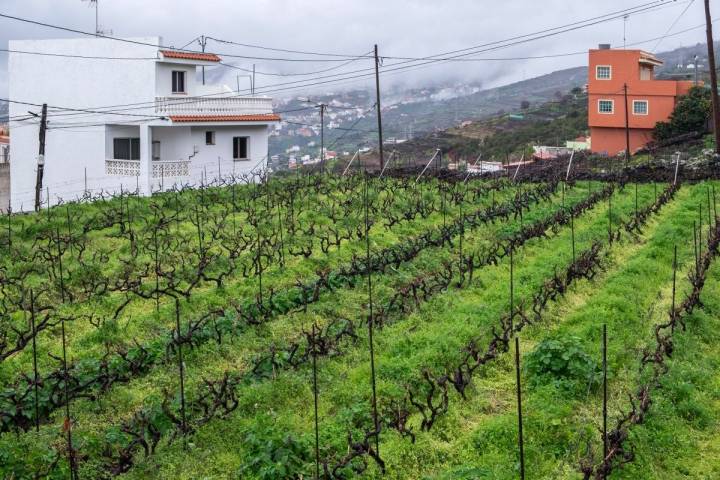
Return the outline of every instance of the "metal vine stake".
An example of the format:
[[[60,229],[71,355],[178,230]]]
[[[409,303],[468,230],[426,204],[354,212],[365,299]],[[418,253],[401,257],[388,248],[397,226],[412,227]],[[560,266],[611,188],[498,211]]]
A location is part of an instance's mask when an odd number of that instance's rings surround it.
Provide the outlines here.
[[[576,247],[575,238],[574,217],[574,213],[571,209],[570,215],[571,231],[572,254],[572,259],[574,265],[576,258]]]
[[[36,432],[39,432],[40,421],[39,418],[39,404],[38,381],[37,355],[36,336],[37,334],[35,322],[35,316],[34,293],[32,288],[29,290],[30,300],[31,325],[32,337],[33,372],[34,376],[33,382],[34,388],[34,404],[35,414]]]
[[[369,179],[367,171],[365,171],[364,199],[365,221],[366,259],[366,264],[368,295],[368,326],[371,374],[372,396],[372,407],[375,432],[375,444],[377,456],[380,456],[379,445],[379,424],[377,408],[376,377],[375,366],[373,333],[374,327],[373,304],[372,281],[371,273],[370,236],[369,207]]]
[[[612,234],[612,205],[611,198],[612,200],[612,195],[611,193],[608,197],[608,231],[609,243],[612,244],[613,237]]]
[[[522,409],[521,390],[520,365],[520,354],[519,337],[515,335],[515,359],[516,381],[517,408],[518,416],[518,439],[520,468],[520,479],[525,480],[524,444],[523,433]]]
[[[70,465],[70,476],[71,480],[78,479],[77,467],[75,462],[72,438],[72,421],[70,415],[70,405],[68,387],[69,376],[67,367],[66,344],[65,319],[61,316],[62,353],[64,380],[65,414],[64,427],[67,437],[68,460]]]
[[[671,332],[674,332],[675,327],[676,313],[676,287],[677,265],[677,245],[674,245],[673,270],[672,294],[671,313]]]
[[[509,253],[510,257],[510,295],[509,300],[510,322],[511,330],[512,330],[514,319],[514,253],[514,248],[511,244]]]
[[[314,406],[315,440],[315,479],[319,480],[319,466],[320,462],[319,457],[319,429],[318,406],[318,394],[317,371],[317,342],[316,337],[317,325],[315,321],[312,326],[312,357],[313,379]]]
[[[602,349],[603,386],[603,413],[602,411],[603,419],[603,462],[606,461],[608,455],[607,420],[607,324],[603,324]],[[603,472],[603,479],[607,475]]]
[[[177,337],[178,359],[179,377],[181,400],[182,434],[184,438],[187,430],[187,426],[184,384],[184,367],[181,336],[180,313],[180,301],[178,297],[175,297],[175,307],[176,327]],[[184,447],[187,448],[187,443],[184,441]]]

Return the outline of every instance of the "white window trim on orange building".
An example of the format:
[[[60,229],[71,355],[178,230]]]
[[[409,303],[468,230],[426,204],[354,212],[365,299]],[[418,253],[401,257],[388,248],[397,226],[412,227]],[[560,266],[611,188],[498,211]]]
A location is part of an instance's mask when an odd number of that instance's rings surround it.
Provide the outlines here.
[[[595,79],[598,80],[611,80],[612,78],[612,66],[610,65],[596,65],[596,72]],[[601,68],[607,68],[608,70],[608,76],[606,77],[600,77],[599,74],[599,69]]]
[[[633,107],[632,112],[633,110],[633,115],[644,116],[650,115],[649,114],[649,101],[647,100],[633,100]],[[635,105],[639,103],[644,103],[645,105],[645,112],[643,113],[638,113],[636,110]]]
[[[614,100],[610,99],[598,99],[597,103],[598,113],[601,114],[607,114],[609,115],[614,114]],[[611,106],[611,111],[607,112],[602,110],[600,106],[602,101],[603,102],[609,102]]]

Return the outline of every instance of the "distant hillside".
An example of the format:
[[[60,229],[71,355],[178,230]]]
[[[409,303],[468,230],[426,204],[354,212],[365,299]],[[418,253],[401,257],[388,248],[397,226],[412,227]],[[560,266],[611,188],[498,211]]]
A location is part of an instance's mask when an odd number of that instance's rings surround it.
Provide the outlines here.
[[[587,84],[587,67],[576,67],[559,71],[500,87],[480,91],[466,96],[445,100],[400,105],[383,112],[384,133],[386,137],[394,136],[401,138],[409,122],[414,133],[442,130],[455,126],[464,120],[485,118],[506,112],[519,110],[523,101],[529,102],[530,106],[558,99],[573,88]]]
[[[576,89],[572,92],[564,92],[555,100],[539,104],[515,113],[501,113],[442,131],[420,136],[399,144],[386,146],[386,158],[394,151],[401,165],[412,159],[429,159],[438,147],[443,151],[445,162],[463,158],[471,162],[482,152],[484,159],[491,160],[517,159],[531,145],[564,145],[565,141],[587,134],[587,95]],[[365,157],[365,162],[378,163],[377,154],[373,153]]]
[[[0,101],[0,123],[4,123],[8,121],[9,107],[7,102],[4,102]]]

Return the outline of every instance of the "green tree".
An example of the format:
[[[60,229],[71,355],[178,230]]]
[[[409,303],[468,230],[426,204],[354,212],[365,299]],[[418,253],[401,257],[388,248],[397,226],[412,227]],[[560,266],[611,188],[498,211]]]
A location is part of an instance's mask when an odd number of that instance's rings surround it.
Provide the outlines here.
[[[667,122],[657,122],[653,134],[655,139],[659,141],[666,140],[679,135],[692,132],[702,132],[706,130],[711,111],[710,91],[703,87],[692,87],[687,94],[681,97]]]

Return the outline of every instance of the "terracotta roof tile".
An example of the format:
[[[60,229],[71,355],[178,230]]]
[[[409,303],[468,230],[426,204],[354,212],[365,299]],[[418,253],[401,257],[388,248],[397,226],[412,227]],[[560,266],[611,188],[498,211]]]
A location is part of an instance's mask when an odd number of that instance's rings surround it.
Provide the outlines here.
[[[280,115],[272,113],[274,114],[261,114],[239,115],[172,115],[169,117],[174,123],[195,122],[241,122],[245,121],[250,122],[280,121]]]
[[[188,52],[177,51],[171,50],[160,50],[164,57],[168,58],[172,58],[190,60],[195,60],[216,62],[220,62],[221,58],[217,55],[212,53]]]

